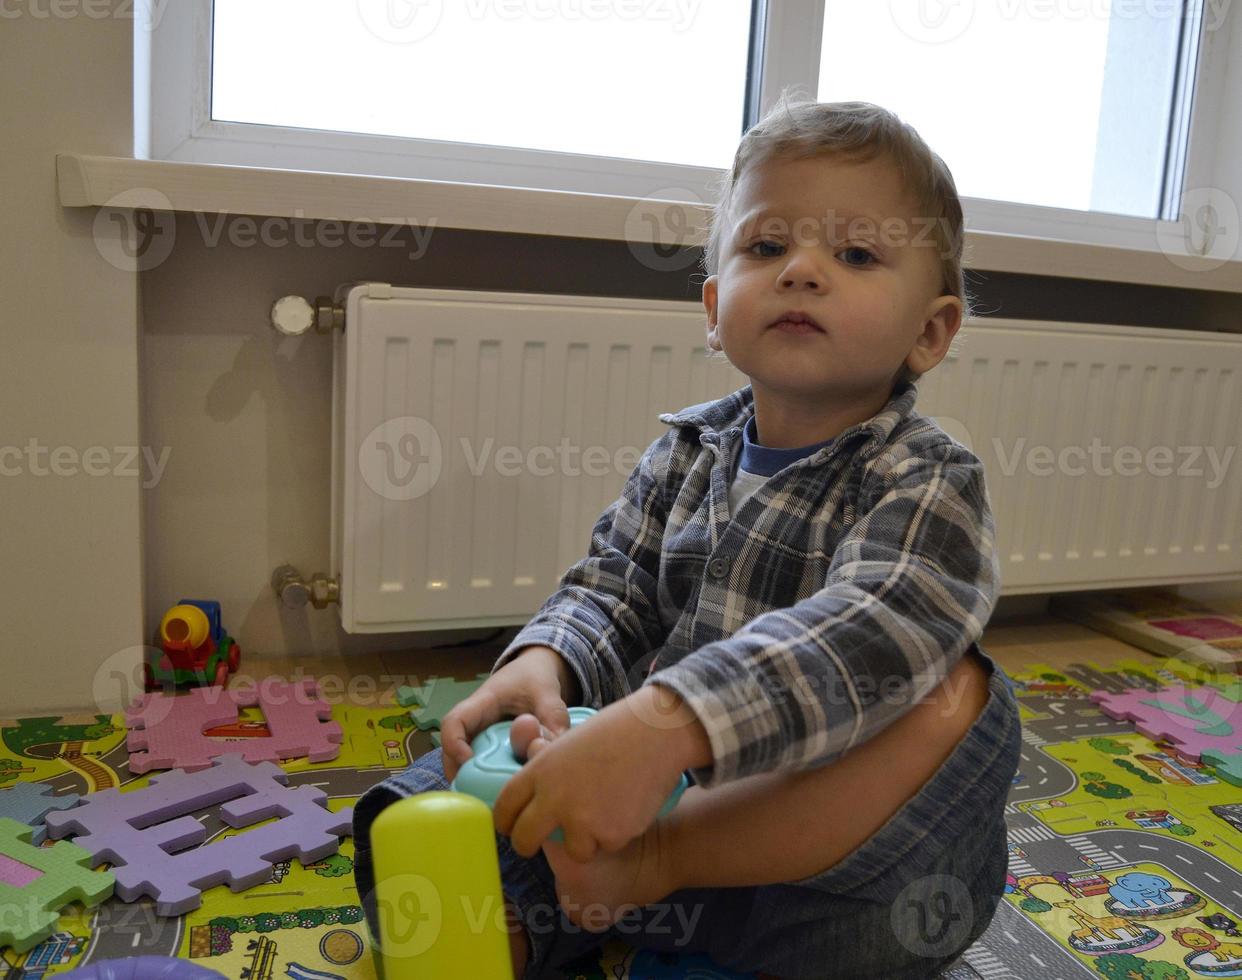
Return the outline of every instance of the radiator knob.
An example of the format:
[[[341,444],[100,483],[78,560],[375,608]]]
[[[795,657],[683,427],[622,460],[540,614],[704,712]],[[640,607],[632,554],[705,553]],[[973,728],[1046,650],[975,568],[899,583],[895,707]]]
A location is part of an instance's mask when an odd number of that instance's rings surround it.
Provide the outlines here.
[[[287,563],[278,567],[273,571],[271,581],[272,588],[280,599],[283,606],[290,609],[302,608],[309,602],[317,609],[323,609],[332,604],[340,602],[340,582],[324,573],[316,573],[309,581],[293,566]]]
[[[270,312],[270,320],[274,329],[279,333],[286,336],[300,336],[308,332],[315,325],[316,315],[314,307],[303,297],[290,294],[275,301]]]
[[[311,598],[310,586],[302,578],[296,569],[288,563],[275,569],[272,575],[272,586],[284,607],[291,609],[303,608]]]

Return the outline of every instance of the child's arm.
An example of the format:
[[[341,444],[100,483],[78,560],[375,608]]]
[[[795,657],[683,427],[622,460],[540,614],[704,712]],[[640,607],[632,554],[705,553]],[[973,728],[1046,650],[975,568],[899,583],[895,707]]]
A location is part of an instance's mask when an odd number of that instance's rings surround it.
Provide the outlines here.
[[[626,674],[641,658],[664,643],[666,631],[658,615],[657,588],[661,547],[666,517],[664,491],[668,460],[678,433],[672,428],[649,446],[627,480],[618,499],[603,512],[594,526],[588,555],[566,570],[557,588],[498,658],[493,673],[534,643],[552,648],[566,660],[578,684],[581,704],[597,708],[624,698],[630,691]]]
[[[999,571],[994,546],[994,526],[980,461],[961,445],[940,441],[906,458],[883,454],[861,488],[857,523],[840,538],[824,588],[797,604],[757,616],[727,638],[700,648],[648,680],[677,692],[702,723],[712,747],[713,764],[692,770],[696,780],[706,788],[761,772],[803,770],[824,764],[888,726],[938,685],[982,632],[999,592]]]

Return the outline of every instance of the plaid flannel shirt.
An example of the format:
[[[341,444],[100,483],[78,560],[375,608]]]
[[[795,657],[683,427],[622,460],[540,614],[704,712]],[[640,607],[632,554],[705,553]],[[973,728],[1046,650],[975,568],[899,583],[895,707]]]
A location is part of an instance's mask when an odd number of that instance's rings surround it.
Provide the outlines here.
[[[913,407],[918,389],[903,381],[879,413],[771,477],[730,516],[727,497],[744,426],[755,410],[749,385],[722,399],[658,416],[671,427],[647,449],[619,495],[594,525],[589,554],[566,571],[558,587],[500,656],[493,673],[532,643],[552,647],[569,663],[582,689],[583,703],[599,709],[647,682],[675,690],[705,726],[714,762],[690,772],[706,788],[761,772],[801,770],[825,764],[890,724],[938,684],[981,635],[1000,590],[994,527],[981,461]]]

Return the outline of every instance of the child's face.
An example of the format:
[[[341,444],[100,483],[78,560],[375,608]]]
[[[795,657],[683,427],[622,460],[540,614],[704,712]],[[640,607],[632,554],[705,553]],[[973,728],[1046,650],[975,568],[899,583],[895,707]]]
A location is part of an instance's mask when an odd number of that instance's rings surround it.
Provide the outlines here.
[[[941,361],[961,320],[961,301],[943,293],[939,256],[928,218],[915,216],[893,165],[880,160],[859,164],[820,158],[768,161],[746,171],[738,184],[722,237],[718,272],[704,283],[708,343],[767,392],[831,403],[854,396],[864,399],[887,394],[903,363],[921,373]],[[811,316],[823,330],[801,334],[773,328],[773,322],[791,309]]]

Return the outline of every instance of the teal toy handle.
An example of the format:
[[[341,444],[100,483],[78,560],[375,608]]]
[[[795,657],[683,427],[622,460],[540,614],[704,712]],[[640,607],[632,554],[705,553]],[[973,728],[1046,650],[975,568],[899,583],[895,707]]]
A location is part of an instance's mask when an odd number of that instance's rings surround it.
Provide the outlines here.
[[[493,809],[497,798],[506,783],[524,764],[513,754],[510,740],[511,720],[495,723],[476,736],[471,743],[473,755],[461,768],[450,786],[451,790],[468,794],[481,800]],[[677,784],[657,815],[662,816],[672,810],[689,784],[687,776],[682,773]],[[598,713],[593,708],[581,706],[569,707],[571,729],[588,720]],[[548,839],[563,841],[563,830],[557,826]]]

